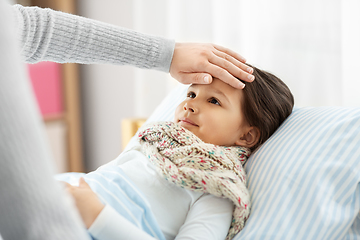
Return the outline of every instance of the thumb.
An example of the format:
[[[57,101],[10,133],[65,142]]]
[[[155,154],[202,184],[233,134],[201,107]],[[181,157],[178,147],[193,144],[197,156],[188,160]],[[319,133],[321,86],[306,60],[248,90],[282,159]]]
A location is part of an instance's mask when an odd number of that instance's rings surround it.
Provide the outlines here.
[[[86,181],[85,181],[83,177],[82,176],[79,180],[79,187],[81,187],[90,188],[90,187]]]
[[[189,83],[204,84],[208,84],[212,82],[212,80],[213,80],[211,75],[207,73],[188,73],[186,77],[187,79],[185,80]]]

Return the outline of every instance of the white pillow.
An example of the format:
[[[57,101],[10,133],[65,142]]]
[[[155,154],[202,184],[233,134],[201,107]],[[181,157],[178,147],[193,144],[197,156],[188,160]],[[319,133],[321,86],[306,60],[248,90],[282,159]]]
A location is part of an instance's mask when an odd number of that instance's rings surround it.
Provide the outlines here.
[[[174,118],[175,110],[178,105],[186,98],[189,85],[179,85],[179,86],[172,90],[164,99],[160,104],[154,111],[144,124],[157,121],[172,121]],[[125,148],[123,152],[124,152],[139,144],[137,138],[137,134],[135,134],[135,136],[131,138],[131,139],[128,144]]]
[[[248,186],[252,199],[252,212],[244,228],[235,238],[236,240],[245,239],[337,239],[360,239],[360,108],[326,107],[318,107],[314,108],[298,108],[292,114],[267,142],[262,145],[249,159],[246,168],[248,175]],[[156,121],[172,120],[176,106],[186,97],[187,86],[180,86],[169,94],[150,117],[147,122]],[[136,143],[132,140],[128,147]]]

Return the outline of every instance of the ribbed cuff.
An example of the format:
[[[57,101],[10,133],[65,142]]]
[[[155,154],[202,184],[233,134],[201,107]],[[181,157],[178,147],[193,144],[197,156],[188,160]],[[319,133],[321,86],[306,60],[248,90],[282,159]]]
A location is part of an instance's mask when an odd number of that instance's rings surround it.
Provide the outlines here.
[[[175,41],[173,40],[162,38],[160,40],[160,50],[159,48],[160,53],[157,66],[159,66],[154,68],[156,70],[157,70],[165,72],[169,72],[171,64],[175,46]]]

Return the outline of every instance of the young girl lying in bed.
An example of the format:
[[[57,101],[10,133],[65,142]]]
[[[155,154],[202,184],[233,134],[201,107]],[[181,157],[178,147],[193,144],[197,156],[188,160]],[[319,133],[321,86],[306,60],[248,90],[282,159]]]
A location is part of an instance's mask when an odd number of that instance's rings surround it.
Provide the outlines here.
[[[123,153],[115,160],[88,174],[61,174],[58,178],[79,186],[68,185],[68,189],[73,196],[83,220],[91,235],[97,239],[190,239],[231,239],[242,229],[250,213],[250,197],[246,185],[246,177],[243,166],[252,151],[269,138],[272,134],[291,113],[294,101],[290,89],[279,79],[271,74],[254,67],[255,81],[247,84],[243,90],[236,89],[217,79],[207,85],[191,85],[188,90],[186,99],[176,107],[174,122],[156,122],[143,127],[138,133],[139,144],[131,149]]]

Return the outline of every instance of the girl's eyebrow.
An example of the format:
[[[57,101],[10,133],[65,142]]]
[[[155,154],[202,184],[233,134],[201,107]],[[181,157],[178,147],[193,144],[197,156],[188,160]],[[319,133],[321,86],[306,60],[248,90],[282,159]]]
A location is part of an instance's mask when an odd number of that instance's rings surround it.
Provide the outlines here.
[[[226,101],[230,103],[229,98],[225,95],[227,94],[225,94],[221,91],[217,89],[213,89],[210,91],[212,91],[217,94],[222,95],[225,99]]]

